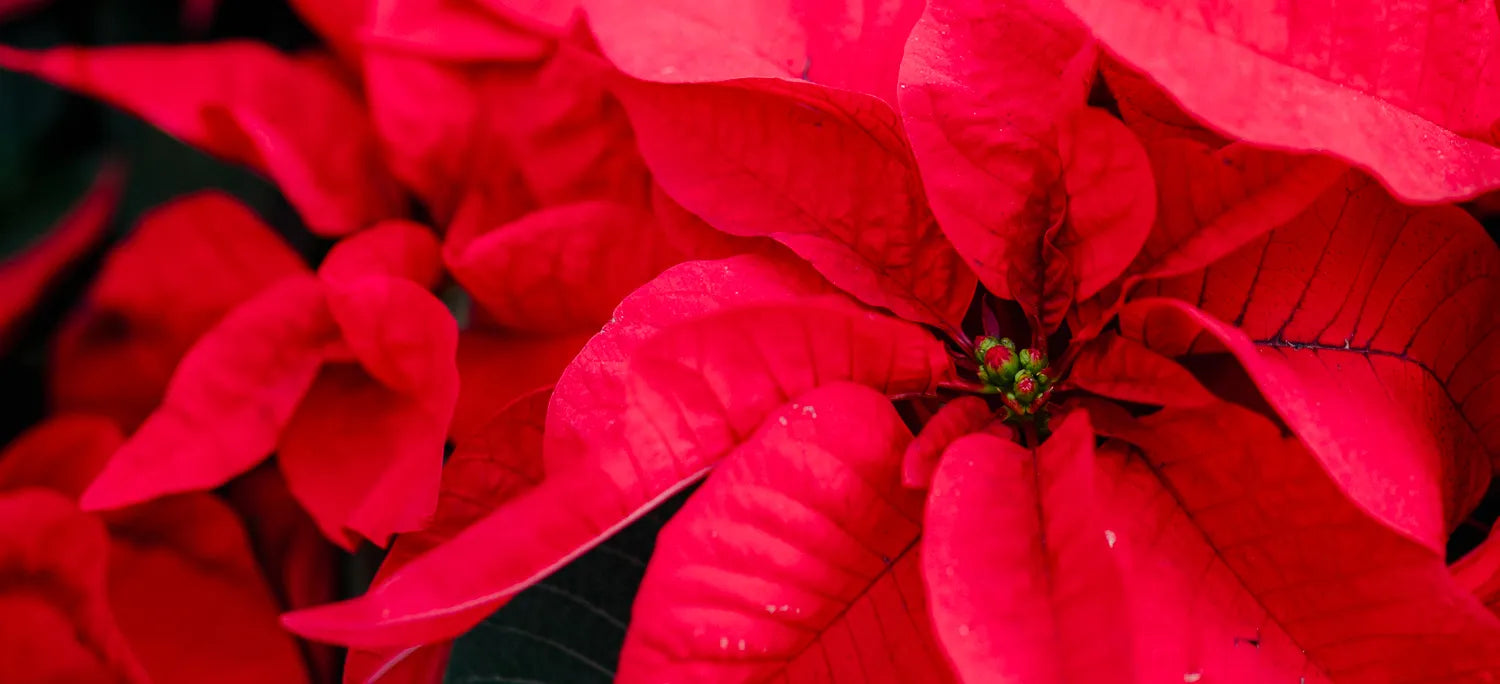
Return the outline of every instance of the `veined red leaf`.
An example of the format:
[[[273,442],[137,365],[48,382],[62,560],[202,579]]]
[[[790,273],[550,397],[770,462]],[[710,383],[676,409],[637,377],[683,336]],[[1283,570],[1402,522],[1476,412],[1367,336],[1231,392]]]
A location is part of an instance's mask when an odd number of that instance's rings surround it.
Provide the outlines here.
[[[898,468],[910,433],[885,397],[861,385],[831,384],[808,392],[772,413],[757,431],[733,451],[661,533],[636,601],[620,665],[619,682],[742,682],[810,678],[826,681],[952,681],[952,676],[931,634],[920,581],[921,496],[901,488]]]
[[[966,435],[981,431],[996,420],[996,414],[981,397],[966,395],[946,403],[924,424],[914,440],[909,444],[903,457],[903,484],[908,487],[927,489],[942,454],[950,444]]]
[[[1183,274],[1207,266],[1260,236],[1295,219],[1330,188],[1345,178],[1344,164],[1320,155],[1293,155],[1237,143],[1213,150],[1199,143],[1183,140],[1165,140],[1147,146],[1159,192],[1157,222],[1129,271],[1138,278],[1160,278]]]
[[[101,99],[139,115],[170,134],[221,157],[270,175],[300,212],[310,228],[323,235],[341,235],[404,211],[404,199],[396,183],[386,174],[379,146],[358,97],[322,65],[281,54],[251,42],[225,42],[205,45],[86,48],[58,48],[34,53],[0,47],[0,67],[27,73]],[[290,88],[299,94],[294,98],[285,97]]]
[[[60,274],[102,239],[123,188],[124,172],[120,167],[105,165],[86,193],[46,235],[17,254],[7,256],[0,264],[0,353],[5,351],[32,308]]]
[[[18,681],[63,681],[96,683],[129,682],[139,684],[151,681],[136,659],[116,623],[106,595],[107,538],[103,526],[96,519],[77,510],[63,495],[43,489],[25,489],[0,494],[0,565],[10,590],[0,593],[0,610],[7,616],[0,624],[0,656],[4,657],[6,677]]]
[[[742,3],[731,0],[652,0],[646,4],[629,0],[583,0],[584,9],[604,54],[627,75],[645,80],[672,83],[706,82],[758,77],[811,82],[837,89],[872,94],[893,104],[896,75],[901,58],[901,47],[923,7],[918,0],[860,0],[853,2],[830,0],[777,0],[773,2]]]
[[[514,497],[542,480],[542,434],[551,390],[545,388],[522,395],[484,425],[455,438],[455,451],[444,465],[437,507],[429,524],[419,531],[399,535],[371,584],[378,585],[414,559],[436,548]],[[447,658],[447,644],[426,644],[404,648],[375,651],[352,649],[345,667],[345,683],[354,684],[373,682],[426,682],[420,677],[436,666],[439,676]]]
[[[871,98],[775,83],[720,85],[661,85],[622,80],[618,92],[629,113],[644,155],[657,181],[671,198],[716,228],[735,235],[774,237],[812,264],[833,283],[873,306],[888,308],[899,316],[956,331],[972,296],[976,280],[941,232],[928,208],[920,178],[897,119],[888,106]]]
[[[229,314],[199,340],[178,366],[162,404],[114,456],[80,500],[85,509],[114,508],[175,492],[213,487],[246,470],[272,452],[281,429],[314,380],[323,361],[325,347],[337,340],[337,328],[326,305],[323,282],[309,276],[285,279]]]
[[[496,324],[517,330],[542,333],[562,333],[595,330],[608,321],[613,310],[623,297],[685,257],[668,240],[649,211],[609,201],[590,201],[542,209],[483,235],[459,249],[449,250],[447,262],[455,277]]]
[[[1436,511],[1420,510],[1426,496],[1405,496],[1375,505],[1406,521],[1394,524],[1439,549],[1444,536],[1441,513],[1453,524],[1475,504],[1489,479],[1490,463],[1500,452],[1500,384],[1491,381],[1500,370],[1500,318],[1473,314],[1500,308],[1500,251],[1473,219],[1454,207],[1411,208],[1397,203],[1376,184],[1353,173],[1295,220],[1201,272],[1141,287],[1139,294],[1159,293],[1195,304],[1204,311],[1183,316],[1122,317],[1123,332],[1169,354],[1228,346],[1241,359],[1269,401],[1347,487],[1369,463],[1381,462],[1385,471],[1397,472],[1398,491],[1418,493],[1426,486],[1441,486],[1445,494]],[[1379,494],[1380,484],[1350,491],[1356,497]],[[1201,329],[1219,339],[1219,343],[1197,338]],[[1148,303],[1139,312],[1163,307]]]
[[[550,470],[572,465],[589,454],[615,449],[622,439],[620,417],[625,412],[627,363],[638,347],[665,327],[738,305],[792,301],[833,291],[829,284],[801,260],[756,253],[714,261],[686,262],[668,270],[620,302],[610,322],[584,346],[558,379],[548,415],[545,453]]]
[[[1396,4],[1369,2],[1346,6],[1323,2],[1305,6],[1228,4],[1190,0],[1145,1],[1065,0],[1067,5],[1115,55],[1149,75],[1190,112],[1232,136],[1266,147],[1331,153],[1374,173],[1397,195],[1411,201],[1436,202],[1470,197],[1500,186],[1500,148],[1495,147],[1489,130],[1500,114],[1500,24],[1490,3],[1452,3],[1424,0]]]
[[[97,414],[112,417],[129,432],[157,406],[177,363],[197,339],[230,310],[281,278],[308,273],[299,256],[251,211],[227,195],[211,191],[186,195],[146,212],[127,237],[110,251],[77,312],[64,323],[53,346],[49,368],[49,395],[54,410]]]
[[[1346,494],[1337,471],[1264,417],[1233,404],[1222,402],[1202,407],[1164,409],[1121,436],[1139,446],[1144,464],[1122,454],[1100,460],[1107,468],[1125,473],[1101,478],[1125,492],[1152,484],[1152,490],[1131,497],[1178,521],[1169,533],[1139,512],[1123,510],[1107,523],[1117,536],[1116,551],[1147,542],[1153,554],[1179,549],[1193,553],[1176,563],[1158,563],[1136,572],[1132,587],[1160,586],[1195,599],[1174,612],[1163,611],[1159,602],[1141,607],[1179,635],[1142,633],[1153,644],[1183,643],[1183,652],[1203,666],[1196,671],[1204,681],[1215,681],[1276,657],[1286,680],[1300,675],[1312,680],[1363,681],[1480,680],[1500,674],[1500,622],[1449,576],[1441,551],[1397,533]],[[1228,606],[1229,625],[1205,619],[1203,604]],[[1407,498],[1408,504],[1431,509],[1441,502]],[[1239,660],[1215,660],[1202,656],[1213,649]]]
[[[332,282],[348,282],[367,276],[380,276],[408,279],[424,289],[433,289],[442,278],[442,261],[436,236],[426,227],[410,221],[396,219],[385,221],[341,240],[332,247],[318,268],[318,276]]]
[[[1072,412],[1041,447],[1033,450],[991,435],[969,435],[948,446],[934,476],[928,501],[923,568],[936,632],[958,673],[967,681],[1064,682],[1133,679],[1132,630],[1127,628],[1125,587],[1102,522],[1099,497],[1095,493],[1094,435],[1084,412]]]
[[[1105,333],[1082,346],[1067,376],[1066,384],[1106,397],[1131,402],[1164,406],[1195,406],[1214,401],[1214,396],[1198,382],[1188,370],[1137,342],[1113,333]]]
[[[860,310],[842,298],[736,307],[667,328],[638,348],[632,356],[626,384],[627,407],[621,451],[601,453],[609,470],[622,469],[613,476],[621,485],[632,471],[638,480],[621,489],[642,488],[638,498],[647,498],[682,476],[710,465],[759,427],[770,410],[811,389],[835,381],[855,382],[893,396],[931,393],[952,375],[952,364],[942,344],[926,330],[908,322]],[[793,406],[816,416],[817,406]]]
[[[154,682],[218,682],[252,684],[275,681],[293,684],[309,681],[303,659],[294,639],[277,625],[277,604],[254,559],[246,533],[231,509],[209,493],[189,493],[106,514],[111,534],[108,577],[110,601],[119,625]]]
[[[699,310],[726,307],[724,294],[712,290],[763,281],[759,298],[790,297],[782,267],[761,258],[743,257],[719,262],[694,262],[671,270],[621,304],[615,321],[632,325],[603,332],[579,357],[604,382],[587,386],[590,402],[568,404],[561,380],[548,415],[546,480],[353,602],[287,616],[287,625],[302,634],[359,646],[390,646],[445,638],[466,629],[510,597],[593,546],[695,480],[749,434],[786,398],[830,382],[855,380],[892,394],[928,392],[952,369],[941,346],[927,331],[913,324],[868,314],[843,298],[793,304],[731,307],[667,328],[643,344],[630,333],[656,329],[650,316],[631,321],[636,313],[683,314],[684,299],[700,303]],[[627,377],[621,378],[623,361],[608,361],[623,346],[634,347]],[[596,420],[599,425],[586,434],[568,426]],[[797,347],[786,344],[791,330],[802,330]],[[554,420],[569,433],[553,435]],[[672,289],[688,285],[686,299]],[[514,549],[516,553],[492,554],[495,548]],[[811,417],[816,406],[797,406]],[[422,578],[446,577],[435,585]]]
[[[1148,234],[1156,208],[1149,164],[1135,136],[1118,120],[1084,106],[1097,61],[1097,50],[1082,26],[1055,0],[1014,0],[997,4],[965,0],[933,1],[908,42],[900,92],[902,114],[928,193],[943,229],[992,293],[1018,301],[1048,329],[1056,328],[1070,299],[1090,297],[1124,269]]]

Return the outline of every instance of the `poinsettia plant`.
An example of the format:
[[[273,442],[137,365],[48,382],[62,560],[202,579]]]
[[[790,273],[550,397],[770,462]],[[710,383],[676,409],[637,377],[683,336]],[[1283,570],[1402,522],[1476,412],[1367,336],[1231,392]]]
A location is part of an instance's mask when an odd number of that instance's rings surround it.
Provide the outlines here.
[[[79,499],[83,509],[112,509],[228,482],[274,452],[290,496],[335,544],[394,541],[367,593],[344,602],[297,601],[281,621],[293,634],[349,647],[345,681],[432,681],[443,673],[449,642],[668,501],[687,500],[660,532],[634,597],[617,662],[593,666],[622,681],[868,680],[919,681],[1485,681],[1500,674],[1492,542],[1449,569],[1448,541],[1486,496],[1500,442],[1500,249],[1463,203],[1500,188],[1500,23],[1492,3],[1394,2],[1358,8],[1235,6],[1189,0],[941,0],[862,3],[699,0],[308,3],[299,8],[335,55],[284,56],[250,44],[0,53],[0,63],[124,105],[192,144],[270,175],[316,233],[342,237],[313,272],[261,240],[250,276],[182,311],[101,276],[89,299],[118,309],[103,321],[160,321],[168,342],[138,343],[166,367],[94,412],[130,411],[126,437]],[[213,196],[183,199],[151,220],[208,208],[221,222],[239,211]],[[449,277],[474,306],[456,318],[433,295]],[[292,106],[268,86],[293,83],[310,97]],[[408,220],[404,192],[416,199],[429,226]],[[130,268],[122,246],[105,273]]]

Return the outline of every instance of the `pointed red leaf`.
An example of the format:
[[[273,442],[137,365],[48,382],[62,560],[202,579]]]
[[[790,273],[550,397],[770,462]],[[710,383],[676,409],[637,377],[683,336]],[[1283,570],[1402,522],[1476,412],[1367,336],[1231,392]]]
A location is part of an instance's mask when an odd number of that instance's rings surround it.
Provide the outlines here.
[[[39,488],[0,493],[0,571],[6,578],[6,591],[0,593],[0,653],[7,679],[20,682],[142,683],[151,681],[140,666],[119,629],[106,597],[107,536],[100,522],[80,512],[62,495]]]
[[[287,278],[229,314],[199,340],[178,366],[162,404],[128,440],[81,498],[85,509],[115,508],[174,492],[213,487],[246,470],[270,454],[283,427],[319,372],[326,346],[337,340],[337,329],[328,310],[321,281],[311,277]]]
[[[948,402],[923,425],[916,438],[911,442],[903,456],[903,483],[906,487],[925,489],[930,486],[932,476],[942,454],[950,444],[967,435],[983,430],[996,420],[995,413],[981,397],[966,395]]]
[[[325,257],[318,269],[319,276],[331,282],[348,282],[362,277],[376,275],[410,280],[424,289],[431,289],[437,286],[442,276],[440,249],[436,236],[427,228],[414,222],[396,219],[383,222],[348,237],[335,244]]]
[[[358,364],[326,363],[281,432],[277,451],[289,487],[329,538],[350,548],[357,542],[351,531],[383,546],[391,534],[420,528],[435,507],[445,439],[459,389],[456,365],[457,329],[452,317],[439,301],[410,281],[395,278],[369,277],[330,288],[328,306]]]
[[[252,212],[229,196],[212,191],[186,195],[146,212],[127,237],[110,251],[77,312],[64,323],[53,348],[49,371],[49,396],[54,409],[111,416],[130,431],[156,407],[177,363],[196,340],[230,310],[280,278],[307,272],[298,255]]]
[[[1113,333],[1106,333],[1082,346],[1066,378],[1067,384],[1102,396],[1129,402],[1166,406],[1192,406],[1204,404],[1214,400],[1214,396],[1206,389],[1183,367],[1137,342]]]
[[[1442,546],[1444,511],[1453,524],[1475,504],[1489,479],[1490,462],[1500,450],[1500,386],[1491,380],[1500,372],[1500,318],[1478,314],[1500,307],[1500,251],[1473,219],[1454,207],[1409,208],[1394,201],[1376,184],[1353,173],[1295,221],[1254,242],[1206,270],[1141,289],[1197,303],[1204,311],[1177,305],[1186,315],[1144,316],[1146,312],[1171,305],[1149,304],[1121,320],[1124,333],[1170,354],[1226,346],[1240,358],[1268,400],[1358,500],[1379,496],[1365,504],[1390,516],[1387,521],[1437,549]],[[1381,479],[1358,485],[1370,465],[1378,462],[1399,489],[1383,492]],[[1429,486],[1444,490],[1437,509],[1423,509],[1430,499],[1420,495]],[[1194,342],[1203,329],[1219,343]]]
[[[379,585],[406,564],[452,538],[488,513],[542,480],[542,434],[551,390],[543,389],[523,395],[480,428],[457,438],[454,453],[444,465],[438,504],[430,524],[419,531],[398,536],[372,584]],[[423,676],[435,671],[440,675],[447,658],[447,645],[436,644],[380,651],[351,650],[345,669],[345,681],[354,684],[369,682],[427,682]]]
[[[716,262],[693,262],[671,270],[623,302],[613,324],[592,341],[559,383],[548,414],[546,480],[353,602],[287,616],[287,625],[300,633],[359,646],[393,646],[445,638],[464,630],[519,591],[579,555],[692,482],[755,429],[786,398],[829,382],[854,380],[892,394],[928,392],[952,370],[941,345],[920,326],[863,312],[843,298],[794,304],[732,307],[670,327],[643,343],[634,336],[689,311],[724,307],[734,287],[759,283],[761,301],[793,296],[786,268],[758,257],[744,257]],[[632,348],[629,376],[623,377],[621,347]],[[581,365],[597,380],[580,389]],[[816,406],[797,406],[798,410],[814,416]]]
[[[911,436],[885,396],[858,385],[834,384],[815,389],[773,412],[762,426],[732,453],[658,536],[655,550],[632,611],[631,626],[620,661],[619,681],[759,681],[820,675],[828,680],[947,681],[952,677],[931,635],[920,583],[921,497],[900,487],[900,456]],[[817,406],[817,413],[803,412],[801,406]]]
[[[1337,481],[1342,475],[1262,416],[1223,402],[1191,409],[1168,408],[1144,419],[1123,437],[1139,444],[1144,463],[1117,456],[1101,460],[1107,466],[1119,463],[1130,476],[1108,475],[1125,493],[1159,478],[1161,489],[1132,494],[1135,501],[1156,503],[1146,510],[1170,511],[1176,530],[1148,524],[1150,518],[1126,510],[1109,522],[1117,536],[1116,551],[1145,542],[1153,553],[1193,551],[1178,562],[1157,564],[1160,570],[1177,569],[1160,578],[1160,586],[1196,600],[1226,606],[1233,623],[1217,625],[1192,604],[1170,614],[1147,606],[1178,636],[1145,634],[1152,644],[1182,643],[1181,653],[1203,681],[1218,681],[1278,655],[1284,675],[1250,681],[1310,680],[1357,681],[1482,680],[1500,673],[1500,621],[1451,579],[1440,551],[1397,533],[1346,494]],[[1441,504],[1415,491],[1405,498],[1408,505],[1433,509]],[[1147,566],[1136,581],[1151,581],[1157,571]],[[1212,649],[1239,660],[1205,658]],[[1243,590],[1254,602],[1233,597]]]
[[[948,242],[928,209],[920,178],[896,117],[884,103],[855,95],[764,83],[756,89],[721,85],[658,85],[629,81],[618,90],[657,182],[673,199],[711,225],[732,235],[773,237],[807,260],[833,283],[873,306],[888,308],[903,317],[956,331],[973,294],[975,278]]]
[[[496,324],[517,330],[545,333],[563,333],[599,329],[623,297],[667,268],[682,261],[685,255],[673,247],[648,211],[614,202],[592,201],[546,208],[498,228],[449,253],[447,263],[456,278]]]
[[[60,274],[102,239],[123,187],[123,169],[107,164],[99,173],[90,188],[44,237],[0,262],[0,353],[5,352],[31,309]]]
[[[154,682],[223,682],[237,684],[309,682],[303,659],[294,639],[276,624],[277,604],[253,557],[246,533],[229,507],[208,493],[193,493],[168,498],[107,515],[112,536],[109,558],[109,595],[120,625]]]
[[[734,79],[767,78],[812,82],[837,89],[868,93],[892,103],[902,45],[923,7],[917,0],[859,0],[855,3],[836,0],[783,0],[749,3],[732,0],[583,0],[584,8],[604,54],[628,75],[645,80],[672,83],[722,81]]]
[[[1095,487],[1093,432],[1084,412],[1073,412],[1039,449],[1030,449],[991,435],[972,435],[956,441],[946,450],[934,476],[928,503],[923,566],[935,630],[957,671],[968,681],[1067,682],[1125,678],[1133,670],[1130,633],[1125,630],[1125,588],[1102,523]]]
[[[1067,5],[1115,55],[1149,75],[1190,112],[1236,138],[1267,147],[1331,153],[1373,172],[1400,197],[1414,201],[1435,202],[1469,197],[1500,186],[1500,152],[1489,129],[1500,116],[1500,27],[1491,4],[1417,0],[1397,4],[1364,2],[1352,7],[1323,3],[1293,9],[1283,4],[1214,3],[1197,0],[1065,0]]]
[[[283,55],[257,43],[226,42],[205,45],[90,48],[59,48],[33,53],[0,47],[0,67],[29,73],[129,110],[172,135],[230,161],[245,164],[275,180],[312,230],[324,235],[342,235],[404,210],[400,190],[386,173],[377,142],[358,97],[323,65]]]
[[[1134,136],[1120,121],[1084,106],[1098,52],[1080,24],[1055,0],[1013,0],[998,4],[964,0],[935,0],[912,33],[902,67],[901,108],[929,195],[942,227],[992,293],[1017,300],[1048,329],[1056,327],[1070,299],[1090,297],[1123,270],[1149,232],[1155,210],[1149,163]]]

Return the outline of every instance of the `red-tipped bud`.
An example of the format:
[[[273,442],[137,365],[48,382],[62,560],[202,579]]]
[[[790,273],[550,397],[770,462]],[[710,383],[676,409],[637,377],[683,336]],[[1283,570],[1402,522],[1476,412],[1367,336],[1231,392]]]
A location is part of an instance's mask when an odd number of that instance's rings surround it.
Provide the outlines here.
[[[1044,353],[1034,348],[1028,348],[1020,351],[1019,355],[1020,365],[1026,369],[1034,373],[1043,370],[1047,365],[1047,360]]]
[[[1011,362],[1016,355],[1013,351],[1006,347],[1001,345],[996,345],[989,348],[984,357],[984,363],[994,372],[999,372],[1002,367]]]
[[[1036,395],[1038,389],[1038,385],[1035,379],[1028,374],[1024,373],[1018,375],[1015,384],[1015,393],[1018,398],[1028,400]]]

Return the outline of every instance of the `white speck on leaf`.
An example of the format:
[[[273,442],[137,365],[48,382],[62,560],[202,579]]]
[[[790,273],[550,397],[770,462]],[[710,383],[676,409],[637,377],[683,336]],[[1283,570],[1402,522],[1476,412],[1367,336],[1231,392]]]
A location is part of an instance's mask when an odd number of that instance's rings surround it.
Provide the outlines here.
[[[970,634],[970,627],[966,624],[961,624],[958,629],[959,635],[965,637]]]
[[[740,639],[737,644],[738,650],[745,652],[747,644],[745,639]]]
[[[719,644],[721,648],[726,650],[728,649],[729,641],[728,637],[721,637]]]
[[[784,416],[780,416],[782,417],[778,417],[778,423],[782,426],[788,426],[788,419]]]
[[[1201,680],[1202,676],[1201,672],[1192,672],[1188,673],[1184,673],[1183,680],[1186,684],[1192,684]]]
[[[1104,533],[1108,546],[1112,549],[1115,545],[1117,540],[1117,536],[1115,532],[1111,530],[1105,530]]]

